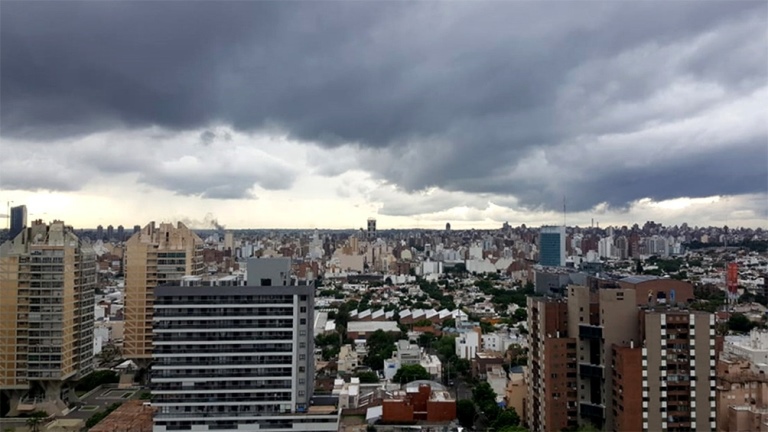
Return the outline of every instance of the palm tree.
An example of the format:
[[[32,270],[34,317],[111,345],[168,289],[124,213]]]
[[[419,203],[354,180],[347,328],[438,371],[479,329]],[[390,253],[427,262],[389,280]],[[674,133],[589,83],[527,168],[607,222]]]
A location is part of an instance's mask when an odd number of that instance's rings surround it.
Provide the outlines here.
[[[26,425],[30,428],[31,432],[40,432],[40,426],[48,416],[48,414],[42,411],[36,411],[32,413],[31,412],[30,416],[26,421]]]

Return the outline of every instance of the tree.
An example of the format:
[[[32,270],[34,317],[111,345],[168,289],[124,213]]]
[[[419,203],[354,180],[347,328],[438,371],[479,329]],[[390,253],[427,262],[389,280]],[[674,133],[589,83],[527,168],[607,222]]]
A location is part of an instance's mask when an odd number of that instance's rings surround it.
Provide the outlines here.
[[[29,427],[31,432],[40,432],[40,426],[48,416],[47,412],[41,411],[35,411],[28,417],[25,424]]]
[[[476,413],[476,409],[474,403],[470,400],[463,399],[457,402],[457,417],[461,425],[466,428],[471,428],[473,425]]]
[[[375,370],[379,370],[383,369],[383,364],[385,359],[389,359],[395,349],[395,337],[392,335],[380,329],[368,336],[366,344],[368,350],[368,354],[364,360],[364,364]]]
[[[427,380],[431,379],[431,375],[429,373],[424,367],[419,364],[415,364],[411,365],[402,365],[394,376],[392,382],[399,383],[403,384],[419,380]]]
[[[514,319],[515,318],[516,322],[525,321],[527,320],[527,309],[522,307],[517,309],[516,309],[513,315]]]
[[[518,426],[520,423],[520,418],[515,409],[510,407],[509,409],[503,410],[498,416],[492,427],[497,430],[501,429],[508,426]]]
[[[728,327],[731,331],[743,333],[749,332],[751,329],[755,327],[755,324],[748,319],[744,314],[739,313],[735,313],[731,315],[728,321]]]
[[[374,372],[370,371],[365,371],[358,373],[357,376],[360,380],[360,383],[378,383],[379,379],[378,375]]]
[[[472,389],[473,399],[482,413],[484,414],[490,422],[494,422],[499,415],[501,410],[496,402],[496,394],[488,382],[483,382]]]

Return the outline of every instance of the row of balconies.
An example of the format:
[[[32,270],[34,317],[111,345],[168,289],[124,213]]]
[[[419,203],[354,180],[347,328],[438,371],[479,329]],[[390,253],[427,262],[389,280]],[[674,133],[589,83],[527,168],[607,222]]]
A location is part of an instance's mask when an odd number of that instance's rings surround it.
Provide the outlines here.
[[[287,364],[293,364],[293,355],[274,356],[270,355],[254,356],[228,356],[222,353],[217,357],[162,357],[154,359],[154,364],[162,366],[171,366],[182,367],[186,366],[213,365],[233,366],[242,365],[268,365],[278,367]]]
[[[211,369],[186,369],[164,370],[152,370],[152,378],[164,379],[187,378],[206,378],[229,377],[276,377],[291,376],[293,368],[287,367],[281,368],[233,368]]]

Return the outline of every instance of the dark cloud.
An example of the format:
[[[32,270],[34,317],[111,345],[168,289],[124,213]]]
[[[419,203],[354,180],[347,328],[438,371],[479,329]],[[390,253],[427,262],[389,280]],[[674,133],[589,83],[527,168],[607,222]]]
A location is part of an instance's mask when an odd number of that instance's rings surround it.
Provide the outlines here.
[[[115,129],[157,126],[174,130],[205,130],[199,138],[205,144],[217,138],[208,126],[222,123],[240,131],[279,130],[293,138],[329,147],[349,145],[362,167],[404,190],[419,191],[435,186],[451,191],[509,196],[527,208],[558,208],[565,194],[576,211],[604,202],[620,207],[635,199],[753,192],[765,187],[765,128],[756,136],[719,137],[706,151],[697,150],[695,129],[655,137],[656,142],[636,140],[619,160],[609,144],[602,154],[591,154],[589,148],[612,137],[685,121],[711,107],[748,97],[766,86],[765,2],[714,2],[455,3],[173,2],[4,2],[0,4],[0,81],[2,134],[36,140]],[[144,172],[142,181],[188,194],[232,198],[247,196],[248,190],[233,184],[238,177],[188,177]],[[659,148],[689,142],[688,147],[669,160]],[[284,187],[285,182],[261,178],[266,187]],[[730,171],[717,164],[725,160],[743,165]],[[316,172],[339,173],[330,167]],[[436,208],[433,197],[426,207]]]
[[[210,130],[206,130],[200,134],[200,140],[202,144],[207,146],[213,143],[216,138],[216,134]]]

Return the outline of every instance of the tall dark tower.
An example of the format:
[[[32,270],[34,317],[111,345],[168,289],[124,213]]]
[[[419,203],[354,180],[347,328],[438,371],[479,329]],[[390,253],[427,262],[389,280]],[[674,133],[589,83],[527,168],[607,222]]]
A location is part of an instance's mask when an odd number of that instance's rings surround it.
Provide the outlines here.
[[[12,207],[10,213],[10,230],[9,234],[11,239],[15,238],[20,232],[26,228],[27,224],[27,209],[25,205],[20,206]]]
[[[367,235],[369,239],[375,239],[376,237],[376,219],[370,217],[367,221]]]

